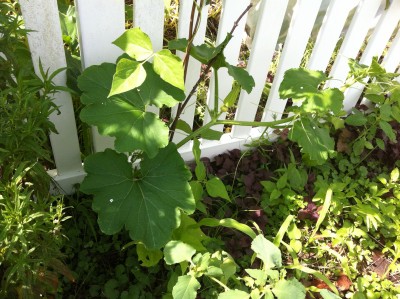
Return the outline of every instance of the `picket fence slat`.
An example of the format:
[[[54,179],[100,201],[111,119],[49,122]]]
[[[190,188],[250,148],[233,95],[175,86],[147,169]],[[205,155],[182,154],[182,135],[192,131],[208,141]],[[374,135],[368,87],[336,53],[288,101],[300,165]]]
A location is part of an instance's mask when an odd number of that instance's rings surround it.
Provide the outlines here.
[[[273,57],[288,3],[288,0],[277,1],[273,0],[262,1],[259,11],[259,17],[252,45],[252,49],[248,65],[247,70],[253,77],[256,82],[265,82],[270,66]],[[254,121],[264,87],[264,84],[257,84],[249,95],[245,90],[241,92],[235,117],[236,120],[249,121]],[[232,136],[237,137],[247,137],[251,130],[251,127],[239,126],[232,127]]]
[[[332,87],[330,88],[340,87],[346,79],[348,72],[349,72],[348,59],[356,57],[364,41],[370,27],[373,21],[377,11],[382,1],[377,1],[363,0],[359,5],[351,23],[342,45],[339,51],[330,73],[331,80],[326,83],[326,87]],[[346,111],[351,110],[350,103],[349,101],[344,101],[344,106]]]
[[[20,3],[25,22],[26,28],[32,30],[28,35],[28,39],[35,71],[40,77],[39,59],[42,64],[44,70],[50,73],[58,69],[66,67],[66,62],[63,45],[57,4],[57,0],[21,0]],[[82,163],[80,157],[80,151],[73,106],[70,94],[66,92],[58,92],[55,96],[54,103],[58,106],[61,113],[54,112],[49,119],[55,124],[58,134],[50,134],[50,138],[55,162],[57,170],[52,172],[60,187],[68,192],[70,187],[74,184],[78,183],[83,177]],[[53,79],[54,85],[66,86],[66,73],[64,70]]]
[[[222,13],[218,29],[216,44],[218,45],[224,41],[228,33],[231,30],[234,23],[250,3],[250,0],[233,1],[229,0],[224,0],[223,2]],[[225,49],[224,54],[227,62],[233,65],[237,66],[246,20],[246,14],[240,21],[233,35],[233,37]],[[233,80],[226,69],[225,67],[218,70],[218,80],[219,84],[218,89],[218,100],[221,101],[228,95],[232,87]],[[207,104],[211,111],[214,107],[215,79],[214,73],[211,78]],[[224,126],[220,125],[218,126],[214,126],[213,129],[221,132]],[[207,122],[210,120],[210,115],[207,112],[203,121]],[[220,119],[224,119],[227,113],[223,113],[220,117]]]
[[[150,37],[153,47],[153,51],[156,52],[162,49],[163,45],[164,19],[164,0],[133,0],[133,27],[138,27]],[[156,113],[158,116],[159,112],[159,108],[152,106],[148,106],[146,111]]]
[[[328,8],[324,20],[320,29],[311,55],[308,63],[307,68],[315,70],[325,71],[328,65],[333,52],[337,44],[341,34],[350,11],[352,9],[356,6],[359,0],[346,1],[338,0],[332,0]]]
[[[178,28],[178,38],[188,38],[189,34],[189,26],[193,0],[181,0],[180,2]],[[199,77],[201,69],[201,63],[190,57],[189,61],[185,83],[186,96],[189,93],[195,84]],[[205,5],[201,13],[201,18],[198,30],[194,38],[193,43],[195,45],[199,45],[204,42],[206,30],[209,5]],[[181,115],[181,119],[187,123],[188,123],[191,128],[193,127],[193,121],[195,113],[197,99],[196,92],[190,99]],[[185,138],[186,134],[179,130],[177,130],[174,135],[174,142],[178,142]],[[179,51],[178,56],[182,59],[184,59],[185,54]],[[176,114],[176,106],[172,112],[173,118]],[[188,148],[191,144],[187,144],[183,149]],[[197,9],[194,17],[197,18]],[[197,0],[199,4],[201,0]]]
[[[400,31],[399,29],[395,37],[392,42],[390,47],[384,58],[382,62],[382,64],[388,72],[395,72],[399,65],[400,61],[400,54],[399,56],[400,50]]]
[[[280,63],[275,76],[265,108],[262,120],[265,121],[271,121],[275,119],[280,119],[285,108],[287,100],[279,99],[279,86],[283,79],[285,71],[291,68],[299,67],[311,33],[322,0],[299,0],[294,8],[294,13],[280,59]]]
[[[78,29],[80,41],[81,58],[83,64],[83,68],[107,62],[115,63],[116,59],[122,54],[122,50],[111,43],[125,31],[124,0],[76,0]],[[94,126],[92,130],[93,138],[93,147],[96,152],[101,151],[107,148],[112,148],[114,144],[114,138],[100,135]]]
[[[376,27],[368,42],[368,43],[360,59],[360,63],[368,65],[370,64],[374,56],[381,56],[388,42],[400,19],[400,0],[395,0],[386,11],[382,14]],[[364,89],[364,85],[358,82],[357,82],[346,91],[345,96],[345,109],[349,110],[350,108],[355,106]],[[367,82],[369,78],[365,78],[363,82]],[[363,101],[363,103],[368,103],[367,101]]]

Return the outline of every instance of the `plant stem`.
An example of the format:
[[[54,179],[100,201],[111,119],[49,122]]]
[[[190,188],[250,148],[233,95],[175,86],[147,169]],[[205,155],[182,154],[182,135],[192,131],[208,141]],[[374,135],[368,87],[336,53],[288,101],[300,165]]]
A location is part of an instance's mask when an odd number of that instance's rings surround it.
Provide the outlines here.
[[[215,70],[214,75],[214,81],[215,85],[214,92],[214,99],[213,116],[212,114],[211,118],[214,119],[214,117],[218,115],[218,101],[219,95],[218,97],[219,85],[218,74],[218,70]]]
[[[199,84],[205,79],[209,72],[211,68],[220,55],[224,50],[226,46],[229,42],[229,39],[228,42],[223,46],[218,54],[212,59],[211,59],[195,84],[189,93],[186,98],[182,103],[178,105],[178,107],[175,118],[173,122],[170,127],[170,142],[172,141],[176,127],[178,119],[179,119],[181,114],[188,103],[190,99],[194,94],[196,91]],[[251,8],[254,4],[249,4],[247,8],[246,8],[235,22],[229,34],[230,35],[232,35],[238,25],[240,21],[244,16]]]
[[[212,126],[221,124],[226,125],[230,125],[253,126],[262,126],[272,128],[274,128],[278,125],[287,123],[293,121],[296,117],[297,116],[292,116],[287,118],[269,122],[242,121],[230,120],[211,120],[210,122],[203,126],[198,129],[186,137],[176,145],[178,149],[192,139],[198,136],[203,132],[211,128]]]

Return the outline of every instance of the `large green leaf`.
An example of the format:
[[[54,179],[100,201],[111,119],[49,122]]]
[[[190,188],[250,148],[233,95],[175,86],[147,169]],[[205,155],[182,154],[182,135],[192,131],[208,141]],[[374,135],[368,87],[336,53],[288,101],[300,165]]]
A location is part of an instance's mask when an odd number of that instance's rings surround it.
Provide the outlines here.
[[[338,115],[342,111],[344,97],[343,92],[336,88],[331,89],[319,90],[319,85],[328,78],[320,71],[313,71],[302,68],[298,68],[296,69],[291,69],[285,72],[284,78],[279,88],[279,94],[282,99],[290,98],[294,100],[302,100],[303,102],[301,108],[306,112],[326,112],[331,111]]]
[[[82,75],[78,78],[78,86],[83,92],[81,99],[82,103],[86,105],[82,110],[80,115],[82,120],[91,125],[97,126],[100,133],[104,135],[116,136],[115,146],[118,151],[123,152],[128,152],[136,150],[143,150],[151,157],[155,156],[160,148],[165,147],[168,143],[168,127],[154,114],[146,111],[146,105],[153,104],[159,107],[165,105],[170,107],[176,104],[178,100],[184,99],[184,93],[178,89],[165,82],[152,70],[151,65],[147,63],[143,65],[147,75],[146,81],[140,87],[130,91],[107,98],[109,93],[115,68],[115,64],[105,63],[99,66],[92,66],[86,69]]]
[[[251,249],[256,253],[257,257],[262,260],[266,269],[270,269],[276,267],[282,267],[282,260],[281,253],[280,249],[262,235],[258,235],[251,243]]]
[[[286,71],[284,75],[284,78],[279,88],[279,96],[284,99],[289,98],[300,99],[306,97],[309,93],[313,93],[318,92],[318,86],[328,78],[325,75],[322,71],[315,71],[309,70],[302,68],[294,68]]]
[[[194,276],[189,275],[179,276],[177,283],[173,288],[172,293],[174,299],[195,299],[197,295],[197,291],[201,286],[200,284]]]
[[[289,139],[298,143],[302,148],[302,152],[303,152],[309,155],[310,159],[321,165],[328,159],[329,155],[334,152],[334,141],[329,134],[329,130],[325,128],[318,127],[318,124],[313,123],[307,118],[302,118],[294,123],[291,133],[289,135]]]
[[[293,278],[289,280],[281,280],[277,283],[273,289],[273,292],[278,299],[304,299],[306,296],[306,289],[297,279]]]
[[[129,59],[123,58],[117,62],[116,72],[114,75],[111,89],[109,97],[113,95],[119,94],[130,90],[140,86],[146,78],[146,72],[142,64],[142,63],[135,61]]]
[[[139,61],[145,60],[153,54],[153,50],[151,41],[147,34],[146,34],[139,28],[133,28],[124,32],[120,37],[116,39],[113,43],[120,48],[130,56],[135,59]]]
[[[177,150],[175,145],[171,143],[167,147],[160,150],[157,156],[151,159],[145,154],[140,164],[140,169],[132,170],[132,166],[128,161],[126,155],[108,149],[104,152],[94,154],[85,159],[85,170],[87,174],[81,186],[81,191],[90,194],[94,194],[93,208],[99,215],[98,222],[102,231],[107,234],[115,234],[125,226],[133,240],[142,242],[148,249],[156,249],[162,247],[171,237],[172,231],[180,225],[180,209],[191,214],[195,208],[195,202],[188,181],[191,176]]]
[[[173,55],[169,50],[165,49],[160,51],[155,54],[154,59],[153,67],[156,73],[160,75],[163,80],[180,89],[183,90],[185,89],[184,78],[184,71],[183,64],[181,60],[177,55]]]

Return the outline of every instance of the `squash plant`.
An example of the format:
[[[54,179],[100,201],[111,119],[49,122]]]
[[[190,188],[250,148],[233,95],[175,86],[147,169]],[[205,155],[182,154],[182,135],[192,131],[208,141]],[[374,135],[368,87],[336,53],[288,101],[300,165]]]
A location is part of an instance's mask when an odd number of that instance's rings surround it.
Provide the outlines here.
[[[321,126],[315,119],[317,114],[333,111],[336,115],[341,112],[343,94],[337,88],[319,91],[318,85],[326,79],[322,72],[313,72],[301,69],[287,73],[280,89],[282,98],[303,99],[303,103],[293,116],[284,119],[268,122],[252,122],[217,119],[227,108],[233,106],[240,89],[250,92],[255,84],[253,78],[243,69],[226,63],[223,51],[231,38],[237,23],[235,24],[223,43],[217,46],[205,44],[198,46],[192,45],[193,38],[176,40],[169,43],[169,48],[154,53],[149,37],[138,28],[128,30],[115,40],[114,44],[125,52],[115,64],[105,63],[87,68],[79,78],[78,83],[82,93],[81,101],[85,105],[80,116],[85,123],[96,126],[101,134],[115,137],[115,150],[109,149],[89,156],[85,161],[85,170],[88,174],[81,186],[81,191],[94,195],[93,209],[99,214],[99,224],[102,231],[108,234],[115,234],[124,227],[128,230],[132,239],[143,244],[149,249],[157,249],[162,247],[169,241],[173,231],[179,226],[182,213],[189,215],[195,211],[195,200],[188,182],[191,176],[177,150],[182,145],[201,136],[205,139],[212,126],[220,124],[254,126],[279,127],[283,124],[293,126],[291,138],[300,143],[306,153],[318,163],[323,163],[333,151],[333,142],[327,129]],[[177,126],[180,114],[200,83],[212,67],[215,71],[225,67],[237,83],[220,107],[217,95],[213,107],[210,111],[211,121],[190,134],[176,145],[170,141]],[[184,87],[184,64],[176,55],[172,54],[171,49],[184,51],[207,66],[197,83],[185,98]],[[148,106],[163,107],[173,107],[178,105],[176,117],[169,128],[156,114],[148,111]],[[216,94],[218,94],[218,77],[216,73]],[[238,18],[242,18],[251,5]],[[139,166],[134,166],[140,160]]]

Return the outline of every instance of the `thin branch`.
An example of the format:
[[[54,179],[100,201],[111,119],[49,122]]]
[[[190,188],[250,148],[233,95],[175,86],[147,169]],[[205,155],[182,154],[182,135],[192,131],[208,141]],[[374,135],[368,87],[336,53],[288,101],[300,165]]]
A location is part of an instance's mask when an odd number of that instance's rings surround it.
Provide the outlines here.
[[[197,81],[184,101],[180,104],[178,106],[177,112],[174,120],[172,124],[171,125],[170,129],[172,132],[175,131],[178,119],[188,103],[191,97],[193,96],[197,89],[199,84],[205,79],[214,63],[215,63],[219,55],[219,54],[223,52],[226,46],[225,44],[224,47],[222,47],[220,51],[214,58],[210,60],[206,68],[205,68]],[[233,27],[229,33],[230,35],[234,35],[233,34],[241,20],[250,9],[252,8],[253,4],[249,4],[246,8],[234,23]],[[170,141],[172,141],[173,135],[172,133],[170,136]]]

